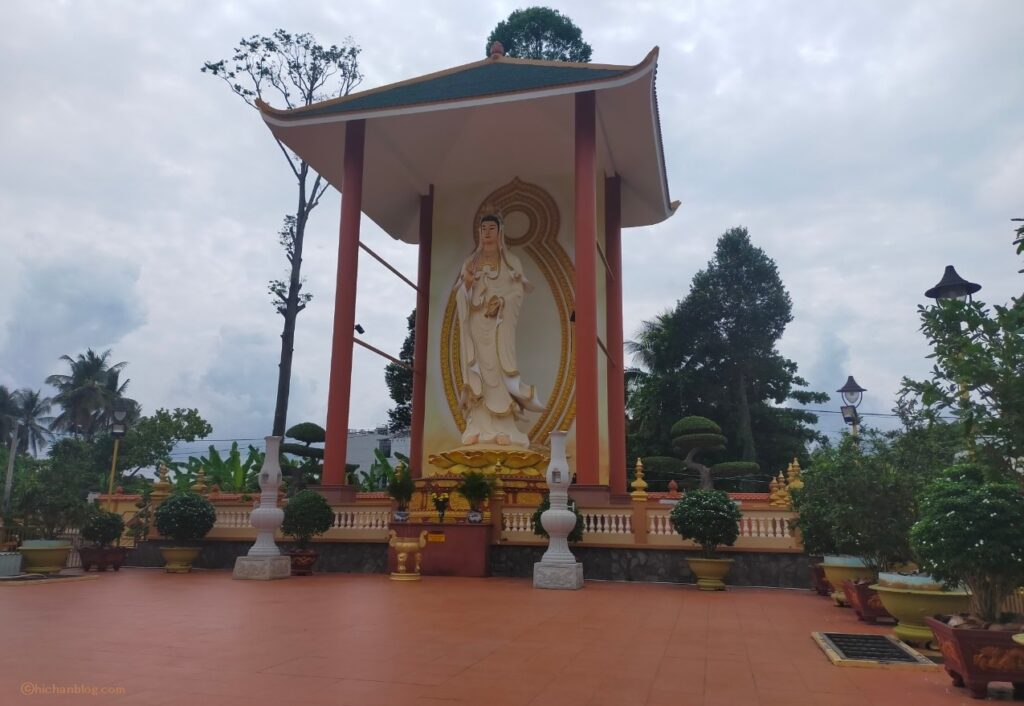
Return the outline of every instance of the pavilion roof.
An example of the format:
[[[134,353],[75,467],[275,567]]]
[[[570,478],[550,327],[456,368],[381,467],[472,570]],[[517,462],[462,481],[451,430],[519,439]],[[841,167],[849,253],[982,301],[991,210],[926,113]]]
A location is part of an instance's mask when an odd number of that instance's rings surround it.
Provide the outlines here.
[[[607,174],[618,174],[622,182],[622,225],[627,227],[657,223],[671,215],[679,204],[669,201],[654,81],[658,51],[656,47],[638,65],[630,66],[524,60],[498,56],[381,87],[290,110],[278,110],[258,101],[262,116],[275,136],[342,192],[345,123],[362,119],[367,124],[363,192],[363,211],[393,237],[415,243],[418,237],[419,196],[431,186],[479,181],[499,163],[525,178],[571,170],[572,95],[593,90],[597,97],[599,148]]]

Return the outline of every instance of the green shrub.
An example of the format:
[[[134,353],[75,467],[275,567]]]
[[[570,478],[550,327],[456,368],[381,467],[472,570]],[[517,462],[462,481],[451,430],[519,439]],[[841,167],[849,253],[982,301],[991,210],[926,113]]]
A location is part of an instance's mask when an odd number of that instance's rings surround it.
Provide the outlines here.
[[[582,541],[585,529],[585,521],[574,500],[570,497],[567,502],[568,509],[576,515],[576,523],[573,529],[569,534],[567,538],[568,542],[578,542]],[[550,508],[550,499],[548,494],[545,494],[541,503],[532,515],[533,531],[535,535],[548,539],[549,535],[543,527],[540,518],[543,513]]]
[[[739,523],[742,513],[726,492],[718,490],[695,490],[688,492],[673,508],[670,514],[670,520],[675,531],[684,539],[690,539],[702,547],[704,556],[710,558],[719,546],[733,546],[739,535]]]
[[[920,515],[911,532],[911,541],[921,567],[939,581],[952,585],[963,584],[970,589],[981,619],[987,622],[999,622],[1002,604],[1024,581],[1024,498],[1018,485],[985,481],[986,470],[977,464],[960,464],[949,469],[926,489],[921,498]]]
[[[177,544],[186,544],[203,538],[213,527],[216,521],[216,513],[212,504],[205,498],[195,492],[180,492],[172,495],[155,510],[155,524],[160,535],[171,539]]]
[[[387,492],[396,502],[399,511],[405,511],[415,491],[415,484],[408,468],[405,464],[400,462],[396,469],[394,476],[388,481]]]
[[[284,509],[284,518],[281,529],[283,533],[294,538],[299,548],[307,548],[313,536],[320,536],[334,524],[334,512],[325,499],[319,494],[312,490],[304,490],[295,494],[288,502]]]
[[[494,479],[479,471],[472,470],[464,473],[459,480],[455,487],[455,491],[466,498],[471,510],[479,511],[483,503],[490,497],[494,483]]]
[[[81,529],[82,538],[93,543],[98,546],[107,546],[119,539],[124,530],[124,520],[120,514],[101,510],[94,508],[90,512]]]

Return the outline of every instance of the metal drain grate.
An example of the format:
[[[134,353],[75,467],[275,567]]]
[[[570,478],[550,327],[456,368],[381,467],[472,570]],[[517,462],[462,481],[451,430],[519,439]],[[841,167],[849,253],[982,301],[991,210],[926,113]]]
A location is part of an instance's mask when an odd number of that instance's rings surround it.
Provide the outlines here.
[[[925,667],[937,669],[937,665],[902,642],[887,635],[830,633],[815,632],[811,634],[833,663],[840,666],[877,667]]]

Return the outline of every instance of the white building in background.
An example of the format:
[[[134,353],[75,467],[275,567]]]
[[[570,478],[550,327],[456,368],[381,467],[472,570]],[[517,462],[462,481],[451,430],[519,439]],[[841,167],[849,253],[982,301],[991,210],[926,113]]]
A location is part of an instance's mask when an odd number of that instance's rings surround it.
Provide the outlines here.
[[[399,460],[394,456],[395,452],[408,456],[410,451],[410,438],[408,434],[394,435],[390,434],[385,426],[372,430],[349,430],[348,436],[347,457],[346,461],[350,464],[358,464],[358,471],[366,472],[374,462],[374,449],[380,449],[393,467]]]

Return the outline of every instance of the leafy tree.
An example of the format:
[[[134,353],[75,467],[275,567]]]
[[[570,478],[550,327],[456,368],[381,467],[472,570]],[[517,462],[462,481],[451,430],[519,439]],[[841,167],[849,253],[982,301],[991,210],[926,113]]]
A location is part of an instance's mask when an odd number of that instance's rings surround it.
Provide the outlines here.
[[[47,427],[54,419],[43,415],[48,414],[52,406],[51,398],[41,396],[41,391],[35,391],[26,388],[15,393],[14,398],[16,407],[15,413],[20,424],[19,429],[19,448],[31,449],[32,455],[38,455],[39,447],[45,445],[53,436]]]
[[[284,509],[284,519],[280,529],[284,534],[293,537],[298,548],[303,549],[308,547],[313,537],[321,535],[331,528],[335,518],[333,509],[321,495],[311,490],[303,490],[290,499]]]
[[[14,514],[21,517],[26,525],[37,528],[45,538],[56,538],[65,529],[76,527],[84,520],[87,508],[86,497],[90,491],[99,490],[103,483],[103,474],[94,453],[94,447],[89,441],[79,438],[66,438],[58,441],[50,447],[48,459],[34,463],[25,468],[26,473],[18,480],[16,492]]]
[[[294,34],[278,29],[269,36],[254,35],[240,40],[229,59],[205,62],[201,70],[223,80],[233,93],[255,109],[256,102],[276,98],[290,109],[349,94],[363,79],[358,66],[359,49],[349,37],[340,45],[321,46],[310,33]],[[297,316],[309,304],[312,294],[302,292],[303,284],[301,269],[305,231],[310,215],[329,186],[321,176],[312,171],[308,164],[278,141],[279,147],[298,186],[298,201],[295,213],[286,215],[278,236],[289,263],[289,279],[270,281],[269,289],[275,309],[284,318],[276,405],[273,426],[273,436],[283,436],[285,432],[295,331]]]
[[[508,57],[555,61],[590,62],[592,47],[583,40],[581,31],[572,21],[557,10],[540,6],[533,7],[515,10],[504,20],[498,23],[487,39],[484,56],[489,56],[492,43],[500,40]]]
[[[726,437],[722,435],[720,426],[712,420],[699,416],[689,416],[680,420],[673,425],[671,432],[675,449],[682,457],[683,464],[687,469],[700,473],[700,488],[705,491],[714,489],[712,474],[729,475],[755,474],[759,469],[758,464],[751,462],[728,462],[715,464],[710,467],[696,460],[696,454],[725,450]]]
[[[0,446],[8,445],[12,440],[14,421],[18,415],[18,406],[16,396],[6,386],[0,385]]]
[[[962,426],[966,446],[999,477],[1014,477],[1014,466],[1024,455],[1024,297],[1016,297],[1006,306],[994,305],[991,309],[982,301],[938,300],[934,306],[919,306],[922,329],[932,348],[933,369],[930,380],[920,381],[904,378],[900,394],[919,401],[930,418],[952,413]],[[1014,243],[1018,254],[1024,253],[1024,227],[1016,229]]]
[[[46,383],[57,389],[57,394],[52,400],[63,409],[51,424],[51,430],[92,438],[96,433],[108,428],[115,405],[118,401],[128,406],[130,418],[138,414],[138,403],[124,396],[130,380],[120,381],[120,374],[126,366],[127,361],[110,365],[110,349],[98,354],[90,349],[74,358],[66,354],[60,358],[70,366],[69,374],[54,374],[46,377]]]
[[[784,468],[794,456],[806,458],[806,445],[821,438],[810,426],[818,421],[816,415],[796,409],[775,406],[791,400],[801,404],[827,401],[828,394],[805,390],[807,382],[797,374],[797,364],[779,354],[775,346],[792,318],[792,305],[774,262],[761,249],[754,246],[745,228],[734,228],[721,235],[709,266],[695,275],[688,295],[673,308],[644,323],[636,339],[626,346],[640,364],[627,375],[627,405],[630,415],[628,431],[632,455],[667,455],[672,436],[669,420],[694,415],[714,418],[722,425],[728,455],[769,470]]]
[[[195,408],[177,408],[170,410],[159,408],[152,415],[140,417],[130,428],[120,445],[118,464],[119,473],[122,477],[133,478],[143,469],[155,467],[162,463],[173,466],[171,454],[177,443],[192,442],[209,436],[212,432],[212,427]],[[100,456],[110,460],[112,453],[112,438],[107,435],[98,440]]]
[[[911,469],[894,466],[886,449],[887,443],[883,436],[869,435],[864,440],[846,434],[838,445],[824,444],[816,450],[803,474],[804,488],[793,490],[793,499],[800,516],[793,522],[801,531],[807,552],[814,554],[836,553],[857,556],[876,571],[911,559],[909,532],[917,517],[917,496],[929,476],[933,477],[940,469],[929,469],[926,476],[918,475]]]
[[[999,622],[1003,603],[1024,581],[1024,534],[1020,530],[1024,523],[1024,496],[1017,484],[986,481],[989,470],[977,464],[954,465],[927,487],[921,501],[921,518],[912,528],[911,540],[922,567],[937,579],[950,585],[965,584],[970,590],[980,618],[987,622]]]
[[[389,424],[389,430],[393,433],[406,432],[412,425],[412,410],[411,406],[413,385],[413,378],[412,367],[414,359],[415,343],[416,310],[414,308],[407,319],[407,336],[403,342],[399,358],[410,367],[406,367],[389,362],[385,369],[385,381],[388,387],[391,398],[396,402],[396,406],[388,410]]]

